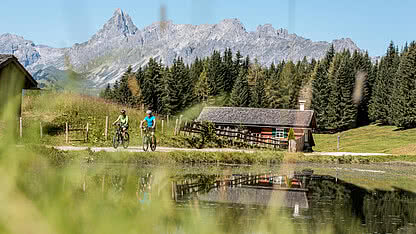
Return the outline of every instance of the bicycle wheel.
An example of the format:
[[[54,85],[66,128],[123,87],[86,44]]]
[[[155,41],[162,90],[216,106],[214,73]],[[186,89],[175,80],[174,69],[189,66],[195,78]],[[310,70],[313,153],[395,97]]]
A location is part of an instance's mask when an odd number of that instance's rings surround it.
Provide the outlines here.
[[[116,134],[113,136],[113,139],[112,143],[114,148],[117,149],[117,148],[119,144],[118,138],[118,134]]]
[[[154,141],[150,140],[150,146],[152,151],[155,151],[156,149],[157,142],[156,141],[156,136],[153,136],[153,140]]]
[[[124,139],[122,140],[123,142],[123,146],[126,150],[128,148],[129,144],[129,134],[126,132],[124,136]]]
[[[143,136],[143,142],[142,140],[143,144],[143,150],[146,151],[148,150],[149,146],[149,141],[147,136],[145,136],[147,135]]]

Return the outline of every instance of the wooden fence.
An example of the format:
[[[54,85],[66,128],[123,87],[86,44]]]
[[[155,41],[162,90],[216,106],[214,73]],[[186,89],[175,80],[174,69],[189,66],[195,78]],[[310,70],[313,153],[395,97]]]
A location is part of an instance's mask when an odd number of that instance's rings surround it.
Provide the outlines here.
[[[236,140],[239,140],[253,146],[268,148],[287,148],[288,144],[288,140],[283,140],[273,136],[272,134],[260,134],[252,133],[246,130],[231,129],[230,127],[215,127],[214,131],[217,136],[224,137]],[[193,122],[191,123],[187,123],[180,129],[179,134],[188,135],[200,134],[207,130],[205,128],[201,123],[197,122]]]

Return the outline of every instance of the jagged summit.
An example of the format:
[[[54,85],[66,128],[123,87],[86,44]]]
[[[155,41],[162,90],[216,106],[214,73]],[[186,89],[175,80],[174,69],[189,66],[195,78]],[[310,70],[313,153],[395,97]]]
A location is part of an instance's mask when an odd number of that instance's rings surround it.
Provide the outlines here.
[[[113,15],[104,25],[95,36],[98,37],[108,38],[120,36],[125,36],[134,35],[138,30],[138,28],[136,27],[128,14],[124,12],[119,8],[114,11]]]

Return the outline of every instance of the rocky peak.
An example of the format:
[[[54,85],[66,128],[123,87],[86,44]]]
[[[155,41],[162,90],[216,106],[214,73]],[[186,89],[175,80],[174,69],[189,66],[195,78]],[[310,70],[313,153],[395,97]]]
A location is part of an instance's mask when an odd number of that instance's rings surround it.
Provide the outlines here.
[[[128,14],[124,12],[120,9],[116,9],[113,14],[113,15],[96,35],[94,35],[94,38],[108,38],[120,36],[127,36],[136,34],[138,30],[138,28],[136,27]]]
[[[217,24],[217,27],[224,30],[229,30],[235,32],[246,32],[246,30],[244,26],[238,19],[234,18],[230,19],[225,19],[221,21]]]

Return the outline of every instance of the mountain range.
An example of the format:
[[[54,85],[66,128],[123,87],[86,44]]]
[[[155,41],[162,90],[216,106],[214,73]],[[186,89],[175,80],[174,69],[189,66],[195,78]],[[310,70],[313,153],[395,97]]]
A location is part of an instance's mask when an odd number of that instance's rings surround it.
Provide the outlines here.
[[[354,42],[348,38],[336,39],[331,42],[319,41],[315,42],[297,35],[288,33],[286,29],[275,29],[271,24],[259,25],[255,31],[247,31],[242,23],[237,19],[226,19],[216,24],[191,25],[187,24],[175,24],[170,21],[154,23],[142,29],[137,28],[129,15],[120,9],[116,9],[113,15],[91,39],[82,43],[77,43],[67,48],[55,48],[43,45],[38,45],[20,36],[7,33],[0,35],[0,54],[14,54],[19,60],[42,86],[54,85],[62,79],[68,79],[67,74],[74,72],[88,81],[88,85],[92,88],[101,88],[108,83],[112,83],[120,77],[130,64],[134,70],[146,64],[151,57],[170,65],[175,57],[182,57],[186,63],[190,63],[197,57],[202,58],[210,55],[214,50],[223,51],[227,48],[231,48],[234,54],[239,50],[243,56],[249,55],[252,59],[256,58],[260,64],[267,65],[283,60],[290,60],[297,61],[303,59],[322,58],[332,43],[337,51],[347,49],[351,51],[360,50]]]

